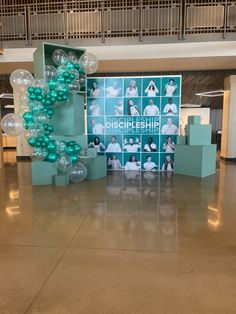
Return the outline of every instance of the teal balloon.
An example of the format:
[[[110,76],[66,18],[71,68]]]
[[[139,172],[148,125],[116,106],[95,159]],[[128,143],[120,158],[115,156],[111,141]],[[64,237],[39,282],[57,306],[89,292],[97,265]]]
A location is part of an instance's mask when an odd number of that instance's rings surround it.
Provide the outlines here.
[[[66,71],[63,73],[63,77],[65,78],[68,78],[70,75],[70,73]]]
[[[73,146],[77,145],[76,141],[69,141],[68,143],[67,141],[67,146]]]
[[[57,99],[58,101],[62,101],[63,100],[62,96],[58,96]]]
[[[64,83],[65,82],[65,78],[61,75],[59,77],[58,75],[57,81],[60,83]]]
[[[73,146],[67,146],[67,154],[70,156],[75,155],[75,151]]]
[[[76,155],[73,155],[69,156],[69,157],[72,162],[73,163],[77,163],[79,159]]]
[[[50,162],[56,162],[56,161],[58,158],[59,157],[57,153],[55,152],[49,152],[46,159]]]
[[[25,112],[23,115],[23,117],[26,122],[31,121],[33,121],[33,113],[31,112]]]
[[[62,100],[64,101],[68,100],[68,96],[67,95],[63,95]]]
[[[37,140],[38,139],[34,137],[30,137],[28,140],[28,144],[33,147],[35,147]]]
[[[36,100],[36,94],[35,96],[34,92],[30,94],[29,94],[28,98],[31,100]]]
[[[48,85],[50,89],[51,90],[55,90],[57,86],[57,84],[58,84],[56,80],[50,80],[49,82],[48,80]]]
[[[43,91],[42,90],[40,87],[36,87],[34,90],[35,95],[41,95]]]
[[[54,143],[56,142],[49,142],[47,146],[47,148],[49,152],[53,152],[56,151],[57,147],[58,146]]]
[[[36,99],[39,101],[42,101],[43,99],[43,95],[36,95]]]
[[[70,71],[70,70],[74,69],[74,64],[70,62],[69,61],[66,65],[67,70]]]
[[[30,86],[30,88],[29,86],[27,90],[31,95],[34,91],[34,88]]]
[[[70,77],[68,77],[65,81],[66,84],[70,84],[71,82],[72,81]]]
[[[25,120],[24,124],[24,128],[27,129],[28,129],[34,126],[35,124],[33,120],[29,121],[26,122]]]
[[[44,135],[43,138],[43,142],[48,145],[51,141],[50,137],[46,135]]]
[[[38,148],[42,146],[42,144],[38,139],[35,144],[35,147],[39,147]]]
[[[47,113],[50,119],[53,115],[54,113],[54,110],[50,108],[50,109],[47,110]]]
[[[54,131],[54,127],[52,125],[48,125],[47,130],[48,132],[52,133]]]
[[[76,154],[79,154],[81,150],[81,146],[77,144],[74,146],[74,150]]]

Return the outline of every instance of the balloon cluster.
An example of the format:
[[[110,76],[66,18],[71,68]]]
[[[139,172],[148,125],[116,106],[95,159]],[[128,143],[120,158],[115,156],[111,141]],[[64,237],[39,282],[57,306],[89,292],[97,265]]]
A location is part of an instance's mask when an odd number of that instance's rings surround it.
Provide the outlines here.
[[[51,65],[45,65],[44,74],[45,79],[35,79],[28,71],[20,69],[13,72],[10,77],[10,82],[19,101],[20,105],[19,112],[4,116],[1,122],[1,127],[6,134],[15,136],[23,134],[32,148],[31,156],[33,160],[44,160],[50,162],[55,162],[59,171],[63,173],[69,173],[71,182],[81,182],[87,175],[87,170],[84,164],[88,164],[93,158],[85,151],[81,151],[80,145],[74,141],[64,142],[66,141],[56,141],[51,135],[54,129],[50,122],[55,110],[62,107],[70,105],[70,95],[74,93],[78,93],[85,87],[86,79],[86,74],[91,74],[96,71],[98,62],[95,56],[89,53],[85,53],[78,59],[76,55],[73,51],[66,52],[60,49],[53,50],[52,59],[55,66]],[[79,162],[80,156],[81,152],[81,163]]]

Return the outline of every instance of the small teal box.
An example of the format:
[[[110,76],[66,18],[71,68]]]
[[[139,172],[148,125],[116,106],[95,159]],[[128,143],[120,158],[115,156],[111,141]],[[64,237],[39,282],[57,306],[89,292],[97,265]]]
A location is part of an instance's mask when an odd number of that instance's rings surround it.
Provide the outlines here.
[[[205,177],[216,173],[216,145],[191,145],[193,146],[185,145],[175,145],[175,157],[174,170],[176,174],[189,175],[187,176]]]
[[[59,175],[55,175],[53,178],[53,182],[55,186],[65,186],[69,184],[69,174],[57,174]]]
[[[56,163],[53,163],[45,161],[33,161],[32,164],[32,185],[52,185],[53,183],[53,176],[57,175],[57,170]]]
[[[212,125],[195,125],[191,124],[186,126],[187,145],[211,145],[212,127]]]
[[[96,180],[107,176],[107,160],[106,156],[102,155],[95,156],[97,157],[93,159],[92,163],[87,166],[86,165],[88,173],[87,175],[87,179],[94,180]]]
[[[197,115],[193,115],[195,116],[188,116],[188,125],[200,125],[201,123],[201,116]]]

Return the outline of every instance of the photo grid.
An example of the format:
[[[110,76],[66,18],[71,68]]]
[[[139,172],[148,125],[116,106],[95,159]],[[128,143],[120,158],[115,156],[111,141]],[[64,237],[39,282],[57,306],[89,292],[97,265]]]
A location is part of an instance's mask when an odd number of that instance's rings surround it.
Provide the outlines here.
[[[107,158],[107,168],[113,170],[173,171],[174,167],[174,152],[177,136],[179,133],[179,122],[181,98],[181,75],[172,76],[120,77],[95,77],[87,79],[87,121],[88,147],[92,147],[96,148],[98,154],[106,154]],[[122,126],[129,124],[129,129]],[[155,125],[155,129],[148,126]]]

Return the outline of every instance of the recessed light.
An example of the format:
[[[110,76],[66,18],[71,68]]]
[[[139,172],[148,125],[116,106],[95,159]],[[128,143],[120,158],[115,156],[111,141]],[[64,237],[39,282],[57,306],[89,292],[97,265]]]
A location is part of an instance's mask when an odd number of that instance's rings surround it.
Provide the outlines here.
[[[0,98],[11,99],[13,99],[13,94],[7,93],[2,93],[4,94],[0,94]]]

